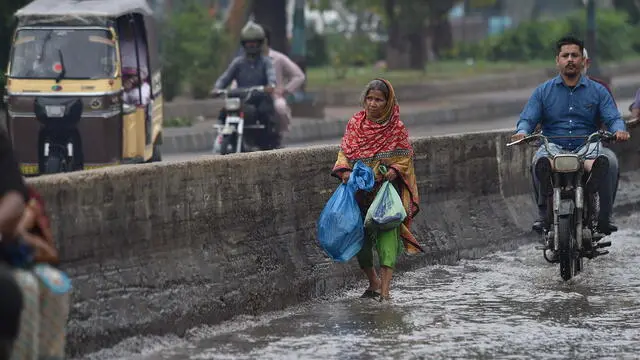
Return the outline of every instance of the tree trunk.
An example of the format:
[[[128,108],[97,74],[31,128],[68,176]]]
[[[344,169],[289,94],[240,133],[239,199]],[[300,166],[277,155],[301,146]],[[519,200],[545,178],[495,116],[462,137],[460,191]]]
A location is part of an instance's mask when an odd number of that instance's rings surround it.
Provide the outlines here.
[[[448,17],[449,12],[454,6],[456,2],[451,0],[433,0],[429,2],[429,22],[428,27],[431,40],[431,49],[430,49],[436,58],[441,56],[444,51],[453,48],[453,36],[451,24]]]
[[[451,25],[448,19],[438,19],[440,20],[433,19],[430,23],[429,28],[429,32],[431,36],[432,40],[431,50],[432,50],[435,56],[439,58],[442,54],[445,51],[452,48],[453,44],[453,38]]]
[[[410,68],[411,59],[410,58],[410,44],[401,24],[401,18],[396,15],[394,10],[396,5],[396,0],[385,0],[385,10],[388,22],[388,40],[386,46],[386,56],[387,68],[390,70],[405,69]]]
[[[406,40],[401,32],[399,24],[395,22],[390,23],[388,35],[389,34],[388,40],[386,46],[386,59],[388,70],[404,69],[409,67],[408,44]]]
[[[238,41],[240,32],[242,28],[245,24],[247,20],[249,11],[248,10],[249,3],[247,2],[250,0],[233,0],[228,10],[227,15],[225,22],[225,25],[229,33],[231,38],[234,43]]]
[[[287,23],[286,0],[254,0],[252,6],[252,10],[255,17],[255,21],[261,25],[269,28],[271,32],[271,47],[275,50],[288,54],[289,48],[286,33]]]
[[[640,0],[613,0],[613,5],[616,10],[628,13],[630,23],[637,24],[640,20]]]
[[[534,0],[533,2],[533,6],[531,12],[530,21],[537,21],[540,17],[542,11],[543,5],[540,0]]]
[[[408,68],[416,70],[424,70],[426,63],[427,53],[425,31],[414,31],[407,35],[409,46],[409,61]]]

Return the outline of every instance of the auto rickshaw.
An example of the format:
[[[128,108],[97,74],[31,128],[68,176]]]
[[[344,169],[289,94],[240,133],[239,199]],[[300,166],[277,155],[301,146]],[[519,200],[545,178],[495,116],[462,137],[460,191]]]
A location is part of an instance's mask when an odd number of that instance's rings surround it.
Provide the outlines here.
[[[16,12],[18,24],[14,35],[6,77],[7,128],[24,176],[83,170],[114,165],[160,161],[163,125],[163,102],[161,82],[161,71],[153,12],[145,0],[35,0]]]

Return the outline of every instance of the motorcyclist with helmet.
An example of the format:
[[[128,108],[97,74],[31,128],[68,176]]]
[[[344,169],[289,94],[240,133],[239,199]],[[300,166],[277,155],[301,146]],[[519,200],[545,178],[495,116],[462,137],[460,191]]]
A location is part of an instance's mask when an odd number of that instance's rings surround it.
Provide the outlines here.
[[[261,119],[269,119],[268,131],[259,140],[260,147],[264,149],[271,148],[272,133],[278,133],[277,123],[273,101],[270,95],[276,85],[276,76],[272,61],[268,56],[264,55],[265,34],[264,29],[253,21],[249,21],[241,31],[240,40],[244,53],[233,60],[225,71],[216,81],[212,91],[212,95],[218,91],[227,88],[234,80],[239,88],[258,86],[265,86],[265,93],[256,93],[244,103],[243,109],[247,117],[251,116],[252,110],[257,111],[256,116]],[[226,113],[223,108],[218,119],[222,124],[225,120]]]

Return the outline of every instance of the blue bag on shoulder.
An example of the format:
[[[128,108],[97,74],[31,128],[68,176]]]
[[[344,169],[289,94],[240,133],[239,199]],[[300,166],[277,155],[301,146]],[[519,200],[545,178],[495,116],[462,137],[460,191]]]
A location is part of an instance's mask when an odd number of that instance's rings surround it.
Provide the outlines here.
[[[361,212],[355,198],[355,194],[358,190],[371,191],[374,185],[374,175],[372,170],[359,160],[354,167],[347,184],[341,184],[333,194],[320,215],[317,225],[317,234],[319,242],[324,251],[336,262],[347,262],[360,251],[364,242],[364,226]]]

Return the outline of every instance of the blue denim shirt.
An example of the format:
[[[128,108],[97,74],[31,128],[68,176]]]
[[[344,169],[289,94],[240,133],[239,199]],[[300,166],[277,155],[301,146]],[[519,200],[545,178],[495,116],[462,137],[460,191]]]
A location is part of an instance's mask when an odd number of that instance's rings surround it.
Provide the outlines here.
[[[538,123],[542,124],[542,134],[549,137],[558,136],[577,136],[571,139],[565,138],[550,139],[550,141],[568,150],[573,150],[582,145],[588,135],[599,129],[599,118],[605,124],[609,131],[613,132],[626,130],[625,124],[608,90],[602,85],[582,75],[574,90],[563,83],[563,78],[559,75],[538,86],[534,91],[521,114],[517,126],[516,133],[530,134],[534,130]]]

